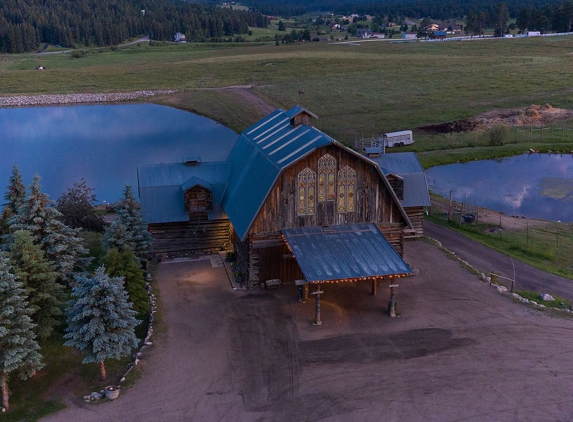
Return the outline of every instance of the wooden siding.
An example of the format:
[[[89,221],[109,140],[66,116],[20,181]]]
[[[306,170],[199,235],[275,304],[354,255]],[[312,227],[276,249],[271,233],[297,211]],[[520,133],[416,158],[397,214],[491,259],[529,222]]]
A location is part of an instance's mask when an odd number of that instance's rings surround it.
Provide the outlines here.
[[[415,238],[423,236],[424,207],[406,207],[405,210],[413,225],[415,230],[414,231],[406,232],[405,237],[406,239],[411,238]]]
[[[189,189],[184,193],[185,210],[189,215],[190,220],[207,220],[207,213],[212,211],[212,195],[210,191],[200,186],[196,186]]]
[[[147,227],[153,238],[153,248],[155,254],[179,255],[193,253],[213,252],[228,249],[231,245],[231,239],[230,222],[225,218],[224,220],[212,220],[151,224]]]
[[[396,224],[406,226],[399,209],[374,166],[350,153],[334,145],[330,145],[319,149],[308,156],[295,163],[289,168],[285,169],[273,187],[250,229],[250,233],[276,232],[285,228],[348,224],[362,222],[390,225]],[[349,166],[356,171],[356,193],[355,212],[342,214],[338,213],[336,201],[317,202],[315,215],[297,216],[297,191],[298,173],[307,167],[316,172],[318,165],[318,159],[327,153],[333,156],[337,163],[337,171],[345,166]]]
[[[297,126],[302,125],[300,124],[312,125],[312,116],[306,112],[302,112],[291,119],[291,124],[296,127]]]

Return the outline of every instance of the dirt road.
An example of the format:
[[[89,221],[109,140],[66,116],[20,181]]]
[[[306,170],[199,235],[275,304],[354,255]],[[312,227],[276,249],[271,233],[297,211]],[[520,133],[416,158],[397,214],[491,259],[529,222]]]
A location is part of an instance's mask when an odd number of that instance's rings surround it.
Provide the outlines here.
[[[398,290],[399,319],[389,318],[385,310],[389,292],[386,283],[380,285],[377,296],[370,295],[370,283],[325,285],[322,306],[323,327],[313,327],[314,301],[298,304],[294,285],[271,291],[232,291],[222,267],[213,268],[209,260],[181,263],[162,264],[158,276],[168,330],[162,339],[156,339],[153,354],[146,362],[142,379],[113,402],[69,408],[45,420],[62,422],[122,420],[127,421],[441,421],[511,421],[570,420],[573,413],[573,321],[553,318],[512,301],[467,272],[457,261],[449,259],[440,249],[423,240],[406,244],[406,261],[421,272],[419,276],[400,280]]]
[[[529,265],[511,258],[505,255],[478,243],[457,232],[430,222],[424,221],[424,231],[426,235],[441,242],[443,246],[477,269],[486,274],[493,272],[509,278],[513,278],[513,265],[515,265],[515,290],[527,290],[550,294],[573,300],[573,281],[565,278],[542,271]],[[509,287],[510,282],[502,280]]]

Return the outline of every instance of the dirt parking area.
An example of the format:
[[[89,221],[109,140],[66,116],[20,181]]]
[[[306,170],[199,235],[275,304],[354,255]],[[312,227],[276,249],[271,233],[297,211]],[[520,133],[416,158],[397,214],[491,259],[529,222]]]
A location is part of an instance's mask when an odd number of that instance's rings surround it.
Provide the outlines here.
[[[511,421],[570,420],[573,413],[573,321],[550,316],[514,302],[468,272],[434,245],[421,240],[406,244],[406,262],[420,271],[420,275],[400,280],[397,290],[400,318],[391,319],[385,309],[390,294],[386,283],[379,285],[377,297],[370,294],[370,283],[324,285],[322,304],[322,327],[313,326],[314,300],[298,303],[295,285],[269,291],[231,289],[224,268],[211,259],[162,265],[158,274],[167,332],[155,340],[155,349],[145,361],[143,378],[133,387],[123,392],[117,401],[94,406],[77,405],[45,420],[52,421],[108,421],[114,419],[129,421],[458,421]]]

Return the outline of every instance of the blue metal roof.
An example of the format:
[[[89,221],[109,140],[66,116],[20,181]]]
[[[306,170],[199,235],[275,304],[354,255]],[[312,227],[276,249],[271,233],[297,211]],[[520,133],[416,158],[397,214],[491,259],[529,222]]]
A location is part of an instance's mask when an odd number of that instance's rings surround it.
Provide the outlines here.
[[[383,152],[383,151],[382,147],[378,147],[366,147],[364,148],[364,152],[367,154],[382,154]]]
[[[334,143],[334,140],[314,127],[302,124],[296,127],[291,125],[291,119],[302,112],[308,112],[299,105],[286,112],[279,109],[247,129],[241,134],[227,160],[230,164],[229,186],[223,199],[223,206],[229,217],[238,236],[243,239],[272,187],[283,169],[320,147]]]
[[[424,206],[430,206],[430,201],[426,177],[423,168],[414,152],[405,152],[401,153],[389,153],[374,157],[369,157],[372,161],[376,162],[382,170],[384,174],[393,174],[401,177],[404,181],[404,199],[400,201],[403,207]]]
[[[322,227],[311,227],[287,229],[281,231],[308,282],[318,282],[332,280],[357,279],[371,277],[384,277],[396,275],[410,275],[412,271],[390,244],[374,224],[361,223],[357,224]]]
[[[215,219],[228,218],[222,207],[221,201],[226,188],[230,172],[230,165],[224,161],[215,163],[198,163],[190,165],[182,163],[166,164],[144,165],[138,167],[138,181],[142,215],[148,223],[162,223],[184,221],[189,221],[189,216],[185,211],[183,191],[198,185],[210,190],[212,194],[212,202],[213,210],[208,215],[208,219]]]

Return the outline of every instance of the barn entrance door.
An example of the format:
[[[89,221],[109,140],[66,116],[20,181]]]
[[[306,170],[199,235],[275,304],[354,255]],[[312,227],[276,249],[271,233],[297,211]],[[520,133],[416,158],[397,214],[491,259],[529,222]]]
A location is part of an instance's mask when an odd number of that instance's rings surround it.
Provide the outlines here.
[[[259,281],[263,283],[268,280],[273,279],[280,279],[282,283],[294,283],[295,279],[302,279],[302,272],[296,261],[292,256],[286,244],[281,246],[262,248],[258,248],[259,260]]]

